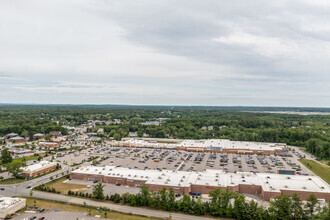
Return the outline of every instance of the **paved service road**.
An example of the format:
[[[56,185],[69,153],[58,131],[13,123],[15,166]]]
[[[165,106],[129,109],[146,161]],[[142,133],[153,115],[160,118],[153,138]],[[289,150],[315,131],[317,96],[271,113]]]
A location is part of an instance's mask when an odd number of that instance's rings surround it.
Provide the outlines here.
[[[38,219],[42,217],[45,217],[46,220],[78,220],[76,219],[83,220],[88,220],[105,219],[103,218],[99,218],[85,215],[88,213],[74,212],[66,212],[58,211],[60,212],[49,211],[51,212],[41,213],[24,213],[15,217],[15,218],[12,219],[19,220],[24,220],[25,218],[29,218],[33,216],[36,216],[37,218]]]
[[[94,201],[85,199],[71,197],[58,194],[48,193],[38,191],[34,191],[36,192],[33,192],[33,197],[40,198],[50,199],[54,200],[63,201],[76,204],[84,204],[85,201],[87,206],[88,205],[98,207],[106,207],[110,209],[111,210],[113,210],[125,213],[129,213],[147,216],[157,217],[164,218],[168,218],[170,214],[170,212],[161,211],[145,209],[146,208],[141,208],[126,206]],[[214,218],[209,218],[193,216],[176,213],[171,213],[172,219],[185,220],[211,219],[213,219]]]

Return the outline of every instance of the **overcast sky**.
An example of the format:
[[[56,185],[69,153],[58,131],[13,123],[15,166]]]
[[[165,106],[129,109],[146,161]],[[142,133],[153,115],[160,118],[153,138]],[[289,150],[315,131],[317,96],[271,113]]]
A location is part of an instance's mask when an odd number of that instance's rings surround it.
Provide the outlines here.
[[[20,0],[0,0],[0,103],[120,104],[183,105],[200,105],[297,106],[330,107],[330,0],[278,0],[274,1],[256,0],[137,0]]]

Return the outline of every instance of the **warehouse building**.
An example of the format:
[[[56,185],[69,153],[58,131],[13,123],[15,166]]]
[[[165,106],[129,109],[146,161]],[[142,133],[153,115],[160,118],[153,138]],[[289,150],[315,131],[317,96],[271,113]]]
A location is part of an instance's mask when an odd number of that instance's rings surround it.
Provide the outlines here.
[[[42,174],[49,171],[55,170],[57,165],[56,163],[47,161],[40,161],[39,163],[35,164],[22,168],[23,171],[20,173],[25,177],[33,177],[38,175],[39,173],[40,175]]]
[[[273,154],[283,152],[283,148],[287,145],[279,143],[250,142],[244,141],[231,141],[227,139],[218,139],[196,140],[190,140],[168,139],[142,138],[125,138],[120,141],[115,141],[111,142],[112,146],[119,147],[133,147],[156,148],[162,148],[182,150],[200,152],[215,152],[224,153],[247,154]]]
[[[144,184],[152,191],[159,191],[163,188],[173,188],[176,193],[184,194],[195,193],[208,194],[210,190],[219,187],[233,192],[259,195],[263,199],[267,201],[280,195],[297,193],[303,200],[307,199],[309,195],[314,194],[319,198],[329,202],[330,198],[330,186],[323,180],[319,177],[315,176],[298,176],[258,173],[241,172],[235,173],[226,173],[221,170],[208,170],[201,172],[175,171],[169,170],[140,170],[111,166],[100,167],[90,166],[82,167],[70,173],[72,179],[91,180],[97,180],[106,183],[127,185],[133,187],[139,187]]]
[[[0,217],[1,219],[5,219],[8,215],[11,215],[15,213],[19,210],[24,208],[26,204],[26,199],[20,198],[2,197],[0,197]]]

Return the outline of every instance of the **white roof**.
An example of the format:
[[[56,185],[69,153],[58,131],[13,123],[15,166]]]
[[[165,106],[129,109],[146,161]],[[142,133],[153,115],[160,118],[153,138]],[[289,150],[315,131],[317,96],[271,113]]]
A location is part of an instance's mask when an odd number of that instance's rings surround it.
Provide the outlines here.
[[[39,163],[35,164],[22,168],[23,172],[33,172],[37,171],[41,169],[43,169],[56,165],[56,163],[47,161],[40,161]]]
[[[14,140],[25,139],[23,137],[18,136],[10,138],[10,140]]]
[[[283,190],[306,191],[330,193],[330,186],[318,176],[307,176],[285,175],[276,174],[258,173],[255,174],[247,172],[230,173],[226,173],[221,170],[209,169],[202,172],[175,171],[169,170],[164,170],[160,171],[156,170],[141,170],[110,166],[101,167],[89,166],[87,167],[81,167],[77,170],[71,172],[74,173],[78,173],[93,174],[137,180],[145,180],[147,185],[148,184],[175,186],[187,187],[191,185],[206,185],[218,187],[234,186],[239,184],[254,185],[260,185],[264,191],[278,191]]]
[[[25,200],[26,199],[18,198],[4,197],[0,197],[0,210],[2,210],[6,209],[11,206],[21,201]]]
[[[238,141],[231,141],[227,139],[216,139],[194,140],[179,140],[163,139],[163,142],[159,143],[158,141],[162,139],[155,140],[147,139],[141,139],[132,138],[130,139],[126,139],[122,141],[116,143],[128,144],[138,146],[153,147],[174,148],[178,147],[193,148],[205,148],[205,149],[214,147],[218,148],[229,149],[237,149],[258,150],[262,151],[266,150],[270,151],[281,150],[285,144],[275,143],[256,142]],[[167,140],[172,141],[167,143],[163,143]]]

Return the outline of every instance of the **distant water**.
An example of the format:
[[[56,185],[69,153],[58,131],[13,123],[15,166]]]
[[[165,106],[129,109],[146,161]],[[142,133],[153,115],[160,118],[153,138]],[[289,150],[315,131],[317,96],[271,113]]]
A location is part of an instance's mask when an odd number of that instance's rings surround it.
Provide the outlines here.
[[[279,114],[288,114],[303,115],[307,115],[305,116],[312,115],[330,115],[330,112],[305,112],[289,111],[242,111],[245,112],[258,113],[262,113]]]

